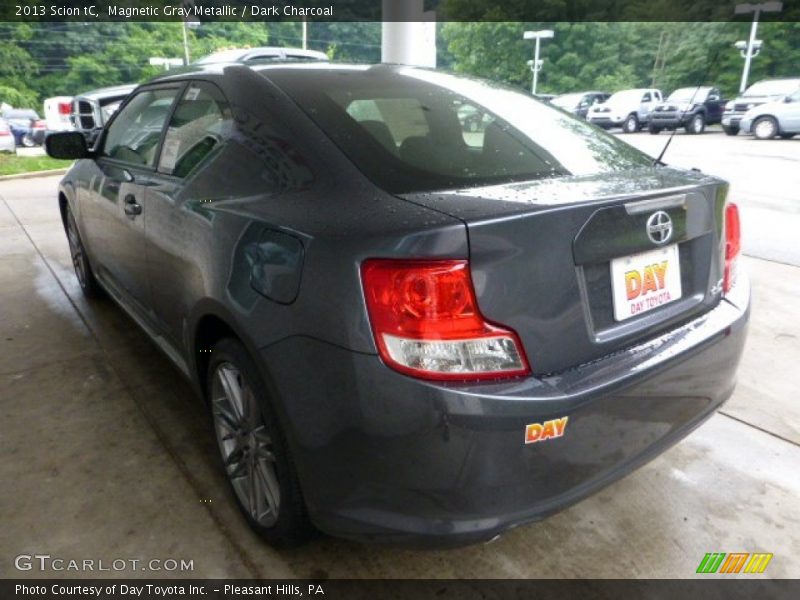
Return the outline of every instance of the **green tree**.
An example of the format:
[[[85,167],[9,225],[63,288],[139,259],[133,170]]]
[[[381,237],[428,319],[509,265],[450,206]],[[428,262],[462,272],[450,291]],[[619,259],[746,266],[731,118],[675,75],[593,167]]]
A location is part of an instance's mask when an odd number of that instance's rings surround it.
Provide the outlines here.
[[[0,103],[4,103],[14,107],[34,107],[38,104],[36,94],[30,90],[25,88],[19,89],[5,85],[0,84]]]

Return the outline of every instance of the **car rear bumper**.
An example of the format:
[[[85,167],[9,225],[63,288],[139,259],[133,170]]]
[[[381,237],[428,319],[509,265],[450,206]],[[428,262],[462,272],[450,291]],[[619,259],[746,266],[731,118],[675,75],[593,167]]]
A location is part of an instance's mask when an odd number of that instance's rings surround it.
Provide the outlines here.
[[[708,313],[648,342],[557,375],[475,385],[423,382],[390,371],[375,355],[359,354],[309,338],[293,337],[261,350],[282,404],[284,417],[310,514],[319,529],[338,536],[417,545],[457,545],[490,539],[508,528],[540,519],[574,503],[618,479],[670,447],[710,416],[732,393],[749,317],[749,286],[743,276],[730,295]],[[569,417],[562,437],[525,444],[525,425]]]

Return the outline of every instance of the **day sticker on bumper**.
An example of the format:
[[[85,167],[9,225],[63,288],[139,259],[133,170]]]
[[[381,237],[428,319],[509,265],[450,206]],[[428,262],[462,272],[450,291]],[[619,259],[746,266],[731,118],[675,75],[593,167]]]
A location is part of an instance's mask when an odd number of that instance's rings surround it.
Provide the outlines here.
[[[570,417],[566,416],[561,418],[549,420],[542,423],[533,423],[526,425],[525,436],[525,444],[534,443],[564,436],[565,429],[569,418]]]

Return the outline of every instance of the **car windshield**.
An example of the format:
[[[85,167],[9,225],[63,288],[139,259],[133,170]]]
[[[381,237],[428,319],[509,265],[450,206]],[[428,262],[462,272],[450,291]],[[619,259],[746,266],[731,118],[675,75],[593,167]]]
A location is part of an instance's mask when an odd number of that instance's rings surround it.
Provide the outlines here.
[[[614,93],[606,100],[606,104],[614,105],[620,103],[622,104],[632,102],[636,102],[640,101],[645,92],[643,90],[635,89],[633,90],[626,90]]]
[[[557,97],[552,100],[552,104],[562,108],[575,108],[579,103],[585,94],[581,93],[573,93],[562,95]]]
[[[775,80],[758,82],[747,89],[744,94],[745,97],[756,96],[787,95],[800,88],[800,80],[795,79],[791,80]]]
[[[668,99],[671,102],[703,102],[707,96],[709,88],[699,87],[692,87],[688,88],[681,88],[676,90],[671,93]]]
[[[266,70],[261,71],[288,93],[310,118],[316,122],[365,175],[385,189],[395,193],[425,191],[572,175],[587,175],[626,169],[650,164],[652,160],[634,148],[521,92],[485,81],[409,67],[358,67],[319,69],[298,67]],[[472,112],[481,114],[481,120],[465,119]]]

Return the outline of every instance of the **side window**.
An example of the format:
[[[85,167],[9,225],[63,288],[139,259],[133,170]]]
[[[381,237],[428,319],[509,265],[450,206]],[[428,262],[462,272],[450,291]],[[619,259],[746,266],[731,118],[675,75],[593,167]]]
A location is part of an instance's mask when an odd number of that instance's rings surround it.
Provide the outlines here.
[[[226,102],[217,88],[210,84],[196,82],[189,86],[180,100],[170,121],[159,160],[158,171],[179,177],[185,177],[229,136],[232,125],[231,114]]]
[[[642,98],[642,102],[651,102],[651,95],[648,91],[648,93],[645,93]]]
[[[138,93],[121,111],[108,129],[103,147],[102,155],[134,165],[152,167],[155,163],[156,155],[163,128],[178,90],[177,88],[146,90]]]

